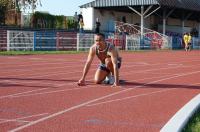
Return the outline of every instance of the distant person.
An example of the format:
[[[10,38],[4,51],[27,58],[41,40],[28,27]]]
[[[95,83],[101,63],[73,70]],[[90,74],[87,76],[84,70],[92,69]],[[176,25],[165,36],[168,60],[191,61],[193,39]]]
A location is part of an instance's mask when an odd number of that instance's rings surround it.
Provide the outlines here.
[[[76,31],[78,29],[78,25],[79,21],[78,20],[78,16],[77,12],[75,12],[74,17],[74,27]]]
[[[95,29],[95,33],[99,33],[100,31],[101,22],[100,24],[99,19],[99,18],[96,18]]]
[[[126,21],[126,17],[124,15],[122,18],[122,22],[124,23],[128,23]]]
[[[79,22],[79,32],[82,33],[84,32],[84,22],[82,18],[81,18]]]
[[[185,33],[183,37],[184,42],[185,46],[185,51],[188,51],[189,45],[188,46],[189,42],[189,37],[188,33]]]
[[[79,24],[81,18],[83,21],[83,16],[81,11],[79,15],[78,13],[78,22]]]
[[[96,84],[100,84],[104,81],[107,76],[108,78],[109,84],[112,84],[113,87],[119,86],[119,69],[121,65],[121,58],[119,55],[118,50],[113,44],[105,42],[105,35],[100,33],[95,35],[95,42],[90,48],[87,60],[84,67],[82,76],[78,83],[79,86],[83,86],[87,84],[85,84],[85,79],[87,74],[89,70],[95,55],[99,58],[100,62],[99,66],[95,74],[94,81]]]
[[[192,42],[192,38],[191,33],[188,33],[188,50],[191,51]]]

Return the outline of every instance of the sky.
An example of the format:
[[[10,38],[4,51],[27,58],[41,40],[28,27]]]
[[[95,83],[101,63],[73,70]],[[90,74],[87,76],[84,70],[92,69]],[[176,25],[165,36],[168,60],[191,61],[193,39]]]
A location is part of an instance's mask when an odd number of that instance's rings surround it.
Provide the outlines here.
[[[80,11],[80,10],[79,6],[93,1],[95,0],[41,0],[42,6],[38,5],[36,9],[36,11],[44,11],[49,13],[53,15],[61,15],[70,16],[74,16],[75,12],[79,13]]]

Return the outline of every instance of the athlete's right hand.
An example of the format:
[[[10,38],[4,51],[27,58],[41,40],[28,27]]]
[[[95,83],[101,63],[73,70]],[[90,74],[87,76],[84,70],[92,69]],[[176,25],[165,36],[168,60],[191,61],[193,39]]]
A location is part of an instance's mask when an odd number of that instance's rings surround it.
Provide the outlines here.
[[[86,84],[85,85],[85,80],[81,79],[80,79],[77,84],[79,85],[77,86],[85,86]]]

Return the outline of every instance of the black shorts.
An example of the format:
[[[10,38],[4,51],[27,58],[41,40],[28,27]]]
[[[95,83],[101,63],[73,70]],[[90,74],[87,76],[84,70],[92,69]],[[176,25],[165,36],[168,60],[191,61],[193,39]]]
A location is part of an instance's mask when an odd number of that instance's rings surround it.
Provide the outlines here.
[[[101,70],[108,72],[109,72],[111,71],[107,68],[105,64],[101,63],[101,65],[100,63],[98,68]],[[121,58],[122,57],[118,58],[117,63],[119,69],[120,69],[122,60]]]

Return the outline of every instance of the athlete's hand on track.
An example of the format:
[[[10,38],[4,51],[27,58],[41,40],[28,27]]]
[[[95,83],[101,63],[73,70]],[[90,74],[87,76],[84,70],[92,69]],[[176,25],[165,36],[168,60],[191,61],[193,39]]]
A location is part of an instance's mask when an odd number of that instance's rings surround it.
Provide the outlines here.
[[[80,86],[85,86],[86,84],[85,85],[85,80],[80,79],[77,83],[79,87]]]

